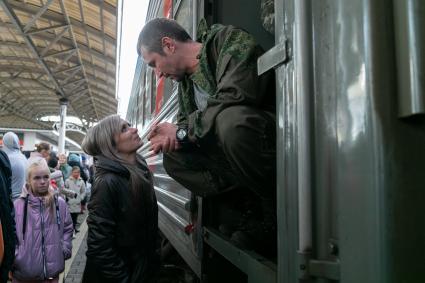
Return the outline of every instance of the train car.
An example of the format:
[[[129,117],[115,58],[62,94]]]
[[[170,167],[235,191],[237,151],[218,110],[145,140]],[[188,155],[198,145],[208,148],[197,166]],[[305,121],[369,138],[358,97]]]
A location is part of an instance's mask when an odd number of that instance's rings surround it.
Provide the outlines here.
[[[266,51],[258,61],[258,74],[274,69],[276,75],[277,97],[277,235],[278,245],[276,258],[267,258],[256,252],[240,249],[219,232],[210,220],[217,202],[196,197],[168,176],[162,165],[162,155],[151,153],[149,141],[140,149],[154,174],[159,208],[159,227],[163,235],[180,256],[193,274],[192,282],[321,282],[364,283],[371,282],[410,283],[425,282],[425,214],[422,208],[425,197],[425,31],[425,2],[421,0],[308,1],[301,0],[150,0],[147,20],[157,17],[173,18],[186,28],[189,34],[195,35],[198,22],[204,17],[208,23],[232,24],[249,31]],[[161,121],[175,122],[177,110],[177,84],[167,79],[157,80],[153,71],[139,58],[137,64],[127,118],[134,125],[145,139],[152,124]]]

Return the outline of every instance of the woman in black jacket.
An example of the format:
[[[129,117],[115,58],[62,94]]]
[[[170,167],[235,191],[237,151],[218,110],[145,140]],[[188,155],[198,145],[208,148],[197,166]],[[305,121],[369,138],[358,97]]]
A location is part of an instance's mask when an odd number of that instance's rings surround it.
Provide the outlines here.
[[[9,159],[6,153],[0,150],[0,222],[3,239],[3,258],[0,259],[0,283],[7,282],[8,277],[8,273],[11,269],[14,260],[15,248],[15,225],[13,204],[11,198],[11,184],[12,172]]]
[[[103,119],[95,126],[89,130],[83,142],[82,147],[85,152],[94,157],[96,173],[92,189],[92,197],[89,205],[87,249],[87,261],[83,277],[83,282],[91,283],[102,282],[135,282],[139,283],[150,282],[155,282],[159,264],[159,257],[156,251],[158,216],[158,209],[152,183],[152,176],[144,159],[135,152],[143,145],[136,129],[131,127],[116,114]]]

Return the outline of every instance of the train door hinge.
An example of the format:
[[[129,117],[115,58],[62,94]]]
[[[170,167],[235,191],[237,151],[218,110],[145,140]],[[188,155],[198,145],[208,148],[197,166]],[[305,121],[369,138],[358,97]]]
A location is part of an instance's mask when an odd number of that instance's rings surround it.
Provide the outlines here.
[[[305,279],[313,277],[329,279],[334,280],[340,280],[340,264],[338,260],[334,261],[328,260],[321,260],[311,259],[311,253],[306,253],[298,252],[298,256],[299,278],[301,279]]]
[[[273,68],[275,68],[282,64],[283,64],[289,61],[288,46],[288,42],[286,39],[280,43],[276,45],[270,49],[261,56],[258,59],[257,63],[258,75],[260,75]]]

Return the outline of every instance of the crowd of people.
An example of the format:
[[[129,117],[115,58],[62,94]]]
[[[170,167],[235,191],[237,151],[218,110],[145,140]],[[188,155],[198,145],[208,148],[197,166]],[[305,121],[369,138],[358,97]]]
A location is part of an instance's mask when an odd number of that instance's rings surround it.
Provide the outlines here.
[[[0,272],[0,282],[6,282],[7,278],[15,282],[58,282],[60,273],[64,270],[65,260],[71,257],[72,245],[72,240],[79,231],[77,220],[79,214],[83,213],[90,196],[91,176],[86,156],[72,153],[67,157],[63,154],[52,152],[50,143],[42,142],[36,145],[36,150],[31,152],[28,159],[21,151],[18,136],[12,132],[7,132],[3,137],[3,146],[0,151],[2,191],[0,238]]]

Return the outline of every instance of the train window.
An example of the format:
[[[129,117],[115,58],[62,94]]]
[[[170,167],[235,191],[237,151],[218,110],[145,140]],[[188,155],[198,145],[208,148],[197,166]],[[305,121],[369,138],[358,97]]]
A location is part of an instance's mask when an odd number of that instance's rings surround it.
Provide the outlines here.
[[[129,106],[127,112],[126,118],[129,122],[129,123],[133,124],[137,123],[137,113],[138,111],[137,107],[131,107],[131,105],[135,105],[134,100],[138,98],[130,98],[129,102]]]
[[[137,99],[135,107],[137,108],[137,112],[135,114],[137,115],[135,119],[136,119],[136,123],[137,127],[142,126],[143,126],[143,97],[145,89],[145,68],[143,65],[141,71],[140,69],[140,74],[138,84],[138,88],[136,94]]]
[[[141,84],[138,96],[137,105],[137,125],[142,127],[144,125],[144,121],[143,117],[144,111],[143,107],[144,99],[145,85],[143,81],[143,84]]]
[[[138,94],[138,103],[137,107],[138,111],[137,116],[138,114],[138,125],[139,123],[142,127],[144,124],[144,116],[145,112],[143,107],[144,99],[144,95],[146,91],[146,74],[145,76],[146,70],[146,66],[144,66],[143,65],[142,70],[140,73],[140,77],[139,84],[140,88]]]
[[[148,67],[148,68],[145,74],[146,77],[145,90],[143,97],[144,104],[143,113],[143,125],[145,125],[149,123],[151,119],[151,101],[152,95],[151,90],[152,86],[151,81],[152,83],[152,69]]]
[[[172,18],[172,13],[174,5],[175,5],[174,0],[164,0],[162,1],[161,2],[160,7],[158,10],[157,17],[161,17]]]
[[[176,13],[175,20],[181,24],[186,30],[191,36],[192,32],[192,20],[191,1],[189,0],[181,0],[178,6],[176,6]]]
[[[155,114],[156,99],[157,79],[155,74],[153,70],[153,69],[150,70],[151,74],[151,107],[150,112],[152,115],[150,116],[154,116]]]

